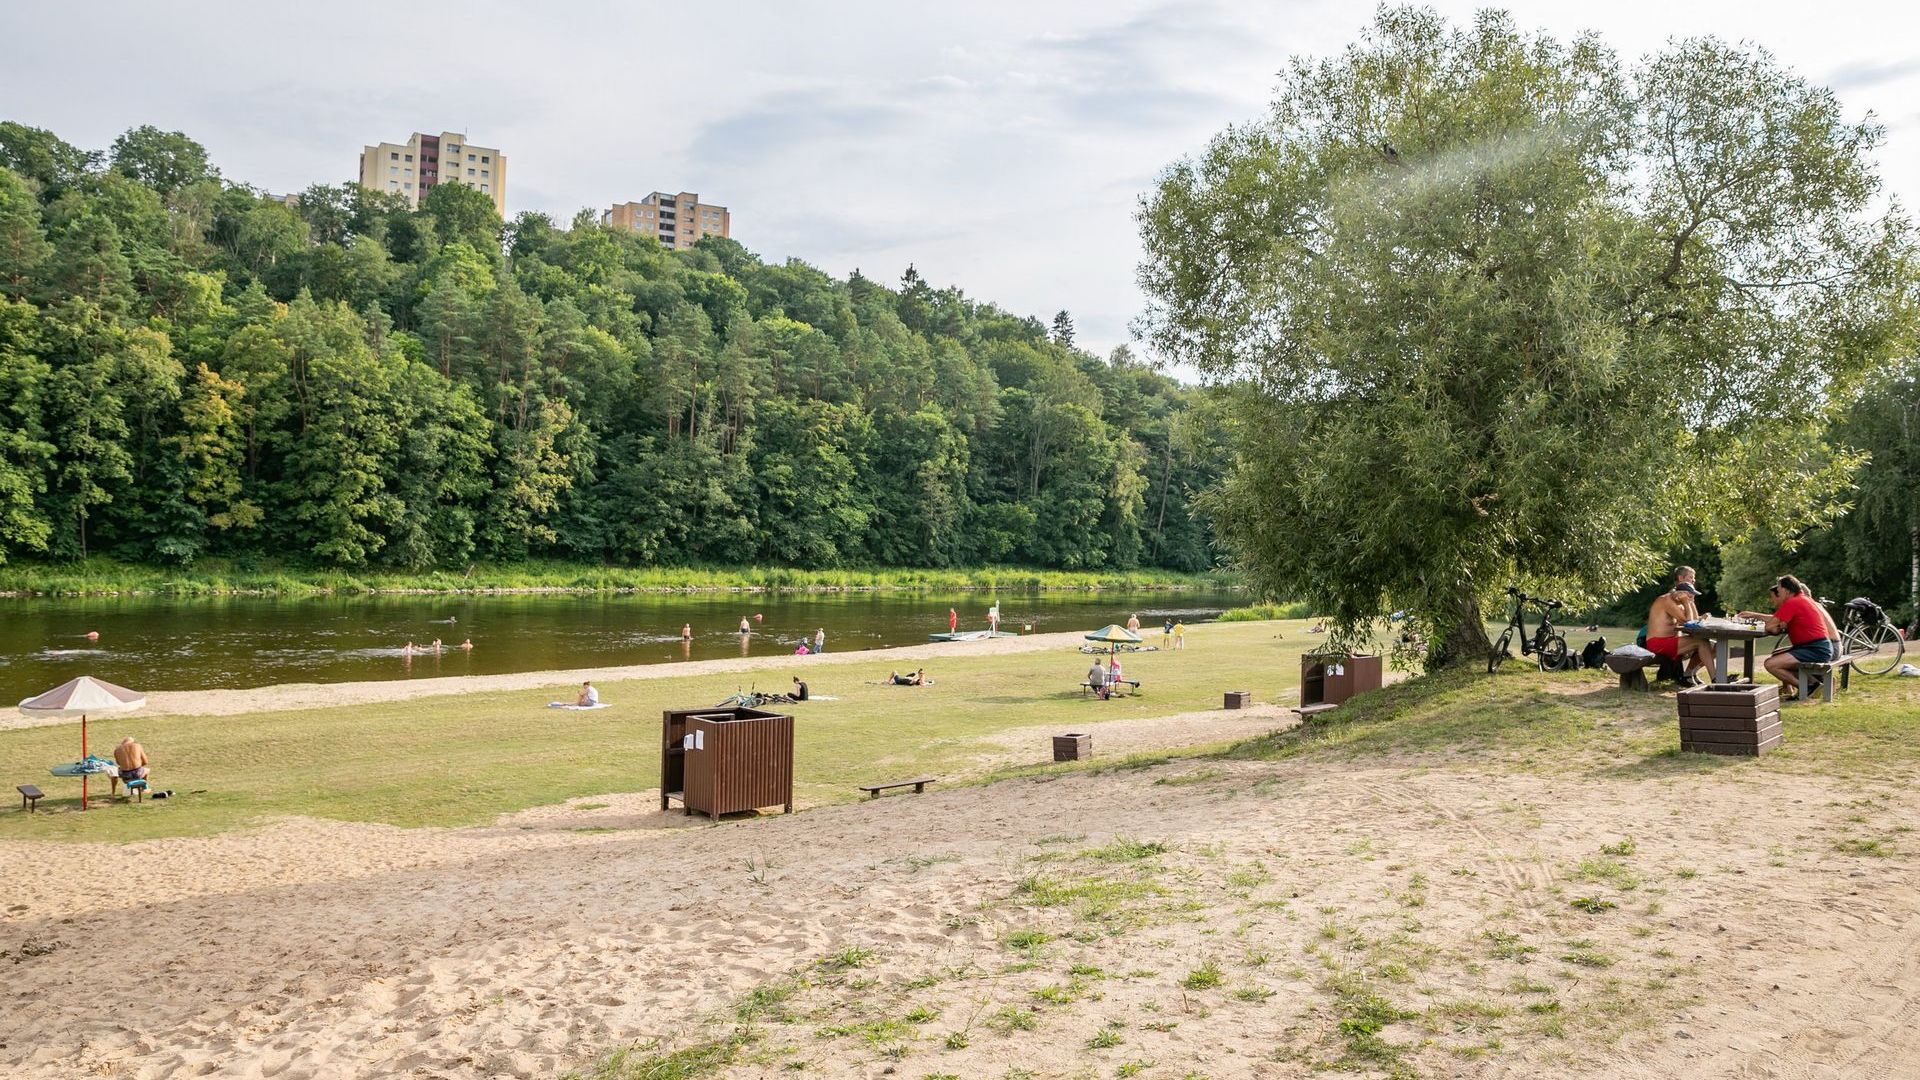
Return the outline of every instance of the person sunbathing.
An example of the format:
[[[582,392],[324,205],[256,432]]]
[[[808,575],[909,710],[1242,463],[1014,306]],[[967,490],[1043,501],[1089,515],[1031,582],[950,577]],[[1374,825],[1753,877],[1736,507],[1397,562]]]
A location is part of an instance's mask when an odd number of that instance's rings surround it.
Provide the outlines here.
[[[578,707],[588,707],[597,705],[599,701],[597,690],[592,685],[590,681],[585,681],[575,703]]]
[[[893,685],[915,686],[924,685],[930,681],[925,678],[924,669],[920,669],[903,676],[896,672],[890,672],[888,682]]]
[[[143,746],[130,736],[126,736],[112,753],[120,781],[143,780],[149,776],[149,760]]]

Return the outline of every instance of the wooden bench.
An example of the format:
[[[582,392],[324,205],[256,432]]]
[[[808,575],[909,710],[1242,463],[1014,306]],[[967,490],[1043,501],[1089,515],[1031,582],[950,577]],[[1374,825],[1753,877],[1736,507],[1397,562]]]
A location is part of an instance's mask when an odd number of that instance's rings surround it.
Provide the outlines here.
[[[37,801],[44,797],[44,793],[36,786],[30,785],[17,785],[17,790],[22,796],[22,808],[32,812],[37,811]]]
[[[1626,656],[1616,657],[1610,655],[1604,662],[1608,669],[1615,672],[1619,676],[1618,689],[1646,692],[1652,689],[1644,669],[1648,667],[1656,667],[1656,678],[1661,681],[1680,681],[1686,673],[1678,661],[1658,656],[1652,656],[1636,660]]]
[[[1841,689],[1848,689],[1853,658],[1843,657],[1830,662],[1802,662],[1797,665],[1798,700],[1803,702],[1809,699],[1809,686],[1810,676],[1823,676],[1821,683],[1821,699],[1825,704],[1833,701],[1833,673],[1838,672]]]
[[[1140,692],[1140,681],[1121,679],[1119,680],[1111,680],[1104,685],[1115,687],[1124,685],[1130,688],[1129,693],[1136,694]],[[1081,685],[1083,696],[1096,690],[1092,683],[1083,681]]]
[[[911,786],[916,794],[923,792],[925,785],[936,782],[937,778],[925,777],[909,780],[869,785],[860,785],[859,789],[869,793],[869,798],[878,798],[882,791],[895,788],[901,788]]]
[[[1294,709],[1303,721],[1337,708],[1337,704],[1324,702],[1315,704],[1299,706]]]

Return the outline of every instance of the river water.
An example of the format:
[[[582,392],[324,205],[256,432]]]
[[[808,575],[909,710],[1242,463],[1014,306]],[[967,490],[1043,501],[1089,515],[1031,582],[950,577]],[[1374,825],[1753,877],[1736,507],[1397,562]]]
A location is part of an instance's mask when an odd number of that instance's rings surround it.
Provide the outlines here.
[[[614,666],[791,653],[800,640],[824,628],[829,652],[925,643],[931,633],[946,632],[948,608],[958,611],[961,630],[985,629],[987,608],[998,600],[1004,630],[1093,630],[1137,612],[1146,631],[1156,630],[1167,616],[1200,622],[1248,601],[1243,594],[1070,592],[1010,595],[878,592],[846,594],[682,594],[178,599],[136,598],[0,600],[0,702],[19,701],[84,673],[144,691],[390,679]],[[738,634],[740,618],[749,618],[754,634]],[[682,625],[692,626],[692,642],[681,642]]]

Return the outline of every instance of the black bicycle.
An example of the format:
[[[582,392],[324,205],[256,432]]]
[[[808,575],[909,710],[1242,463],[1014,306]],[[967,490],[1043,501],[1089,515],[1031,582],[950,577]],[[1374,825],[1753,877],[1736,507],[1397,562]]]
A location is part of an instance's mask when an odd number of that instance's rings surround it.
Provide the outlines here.
[[[1553,612],[1563,606],[1561,601],[1530,597],[1510,586],[1506,591],[1513,600],[1513,612],[1509,623],[1496,640],[1489,657],[1488,672],[1493,674],[1503,662],[1511,656],[1510,647],[1517,634],[1523,655],[1535,656],[1542,671],[1557,671],[1565,667],[1568,657],[1568,647],[1564,637],[1557,632],[1552,622]],[[1525,611],[1528,603],[1542,608],[1540,622],[1530,637],[1525,624]]]

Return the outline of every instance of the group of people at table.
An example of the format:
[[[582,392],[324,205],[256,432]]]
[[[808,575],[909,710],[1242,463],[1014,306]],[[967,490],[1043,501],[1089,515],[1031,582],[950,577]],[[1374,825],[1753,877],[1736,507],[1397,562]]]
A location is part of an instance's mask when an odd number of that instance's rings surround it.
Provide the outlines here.
[[[1775,608],[1772,612],[1739,611],[1734,618],[1761,622],[1767,634],[1786,634],[1788,645],[1765,658],[1764,669],[1783,684],[1783,694],[1790,699],[1797,693],[1799,664],[1830,663],[1842,654],[1839,630],[1824,606],[1815,601],[1808,587],[1792,575],[1782,575],[1767,590]],[[1683,566],[1676,571],[1674,587],[1657,597],[1651,606],[1645,630],[1644,647],[1662,658],[1684,664],[1687,685],[1695,685],[1703,668],[1712,673],[1715,660],[1715,642],[1708,637],[1686,635],[1685,628],[1701,619],[1696,600],[1700,594],[1693,567]]]

